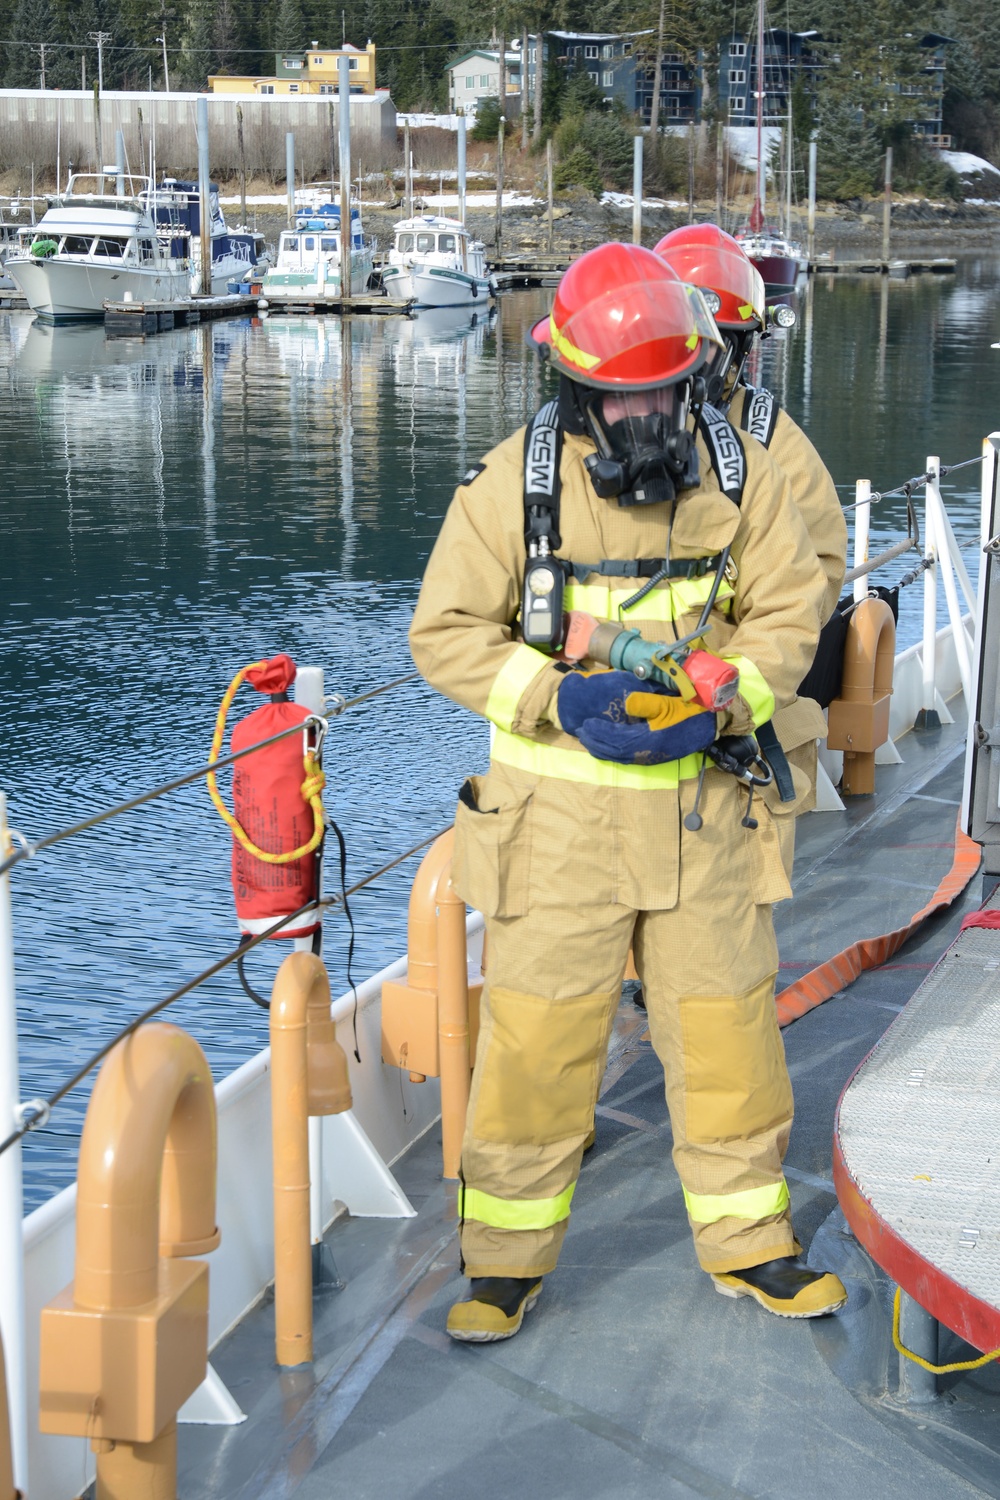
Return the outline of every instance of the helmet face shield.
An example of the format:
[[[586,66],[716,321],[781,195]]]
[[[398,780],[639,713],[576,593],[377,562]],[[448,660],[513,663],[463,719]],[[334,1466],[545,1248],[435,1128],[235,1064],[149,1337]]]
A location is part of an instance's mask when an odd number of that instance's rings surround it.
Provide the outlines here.
[[[711,236],[706,232],[715,226],[705,226],[705,243],[682,231],[673,231],[661,240],[655,252],[684,280],[710,294],[715,321],[723,332],[732,330],[762,332],[766,321],[766,298],[763,279],[736,241],[718,231]]]
[[[722,340],[701,295],[685,286],[663,260],[641,247],[612,243],[585,254],[568,269],[558,287],[550,318],[535,326],[530,336],[533,345],[547,349],[550,362],[561,373],[578,383],[604,389],[649,389],[684,379],[704,366],[711,345]]]

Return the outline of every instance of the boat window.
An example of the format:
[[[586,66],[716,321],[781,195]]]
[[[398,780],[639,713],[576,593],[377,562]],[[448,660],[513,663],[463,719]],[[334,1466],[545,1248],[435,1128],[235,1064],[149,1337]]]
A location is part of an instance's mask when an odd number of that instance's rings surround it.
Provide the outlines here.
[[[440,235],[438,241],[438,248],[440,252],[455,252],[456,248],[456,238],[454,234],[449,233]]]
[[[139,241],[139,249],[140,259],[144,262],[152,261],[154,258],[154,246],[152,241],[147,239],[143,239]]]
[[[291,251],[295,251],[298,250],[299,242],[297,236],[284,236],[284,248]]]
[[[71,235],[67,235],[64,240],[63,249],[64,253],[73,254],[89,254],[92,242],[92,237],[87,237]]]
[[[101,237],[96,242],[94,249],[95,255],[113,258],[120,258],[124,256],[128,240],[108,237]]]
[[[303,240],[303,246],[306,251],[315,251],[315,236],[306,236]]]
[[[435,236],[431,233],[419,233],[416,237],[416,249],[418,253],[432,253],[435,249]]]
[[[336,252],[338,248],[337,238],[333,236],[323,236],[321,243],[321,247],[324,252]]]
[[[412,233],[402,233],[397,236],[396,247],[399,252],[403,253],[412,252],[414,244],[414,237]]]

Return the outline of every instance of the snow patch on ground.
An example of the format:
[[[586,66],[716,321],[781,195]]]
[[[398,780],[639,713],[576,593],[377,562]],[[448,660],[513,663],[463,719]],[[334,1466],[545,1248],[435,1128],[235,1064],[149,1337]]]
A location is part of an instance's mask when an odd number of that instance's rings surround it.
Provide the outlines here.
[[[604,192],[601,197],[600,204],[622,208],[632,208],[634,201],[633,195],[616,192]],[[643,198],[641,207],[654,209],[671,208],[680,208],[686,206],[681,200],[664,200],[655,198],[647,199]]]
[[[971,175],[977,173],[990,173],[1000,176],[1000,169],[983,158],[968,152],[941,150],[940,155],[941,160],[961,176]]]

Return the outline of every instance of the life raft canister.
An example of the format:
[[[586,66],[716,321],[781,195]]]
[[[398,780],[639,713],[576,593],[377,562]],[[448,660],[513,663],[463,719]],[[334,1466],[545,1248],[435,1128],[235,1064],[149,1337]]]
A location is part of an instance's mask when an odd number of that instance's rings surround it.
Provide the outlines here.
[[[324,833],[324,816],[320,795],[324,781],[312,745],[304,741],[305,729],[238,761],[233,769],[234,817],[221,801],[213,774],[208,778],[210,796],[233,833],[231,876],[240,931],[254,936],[318,897],[318,854]],[[221,751],[227,712],[244,678],[258,691],[273,698],[238,723],[230,736],[232,753],[258,743],[311,718],[305,706],[282,699],[296,678],[296,665],[285,653],[243,668],[231,682],[219,711],[210,759],[215,760]],[[271,935],[277,939],[313,935],[321,926],[319,911],[309,911]]]

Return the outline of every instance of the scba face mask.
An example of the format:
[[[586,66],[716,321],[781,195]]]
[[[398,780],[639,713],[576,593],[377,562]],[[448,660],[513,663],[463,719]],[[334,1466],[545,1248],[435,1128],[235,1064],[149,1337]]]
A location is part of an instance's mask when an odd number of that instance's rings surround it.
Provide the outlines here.
[[[650,390],[617,392],[593,391],[584,402],[584,424],[598,451],[584,461],[595,491],[601,498],[616,499],[622,508],[672,502],[680,490],[698,485],[697,459],[693,435],[686,428],[691,400],[691,382],[684,381]]]

